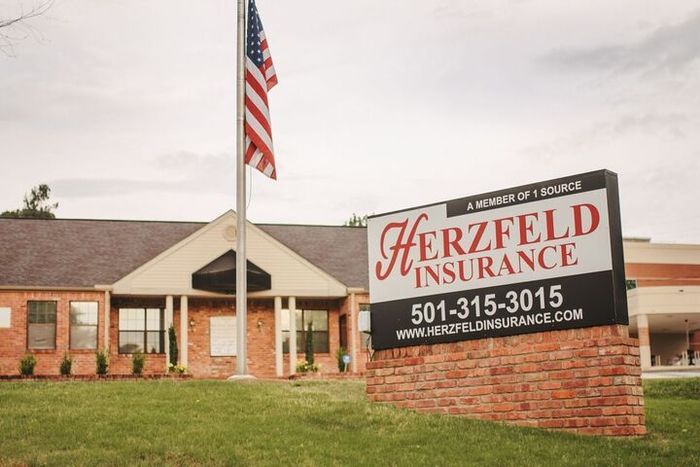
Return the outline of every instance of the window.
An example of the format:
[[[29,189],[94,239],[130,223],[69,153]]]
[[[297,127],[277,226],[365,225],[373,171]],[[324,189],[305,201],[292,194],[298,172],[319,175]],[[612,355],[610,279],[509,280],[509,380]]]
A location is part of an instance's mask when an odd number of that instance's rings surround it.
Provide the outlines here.
[[[97,349],[98,322],[98,302],[70,302],[70,349]]]
[[[297,309],[295,312],[295,318],[297,342],[297,353],[303,353],[305,348],[306,334],[309,324],[311,324],[313,337],[313,347],[315,353],[329,353],[328,310],[301,310]],[[282,325],[283,347],[284,353],[289,353],[289,344],[290,314],[289,310],[282,310]]]
[[[371,334],[367,332],[360,332],[360,346],[361,350],[366,350],[371,347]],[[360,304],[359,309],[361,311],[370,311],[370,304]]]
[[[133,353],[137,352],[152,353],[164,353],[164,310],[157,308],[124,308],[119,310],[119,353]]]
[[[53,301],[30,301],[27,305],[28,314],[27,345],[28,349],[56,349],[56,324],[57,302]]]

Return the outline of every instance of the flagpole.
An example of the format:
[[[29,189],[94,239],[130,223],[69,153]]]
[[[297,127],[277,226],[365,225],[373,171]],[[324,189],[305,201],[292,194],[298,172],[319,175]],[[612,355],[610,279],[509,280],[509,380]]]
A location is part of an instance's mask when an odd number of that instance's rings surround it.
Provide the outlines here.
[[[236,240],[236,292],[237,368],[236,374],[240,377],[248,375],[247,364],[247,270],[246,251],[246,201],[245,197],[246,189],[245,163],[244,159],[245,149],[245,131],[244,127],[245,109],[245,44],[246,38],[245,31],[246,25],[245,0],[237,0],[237,109],[237,124],[236,195],[237,231]]]

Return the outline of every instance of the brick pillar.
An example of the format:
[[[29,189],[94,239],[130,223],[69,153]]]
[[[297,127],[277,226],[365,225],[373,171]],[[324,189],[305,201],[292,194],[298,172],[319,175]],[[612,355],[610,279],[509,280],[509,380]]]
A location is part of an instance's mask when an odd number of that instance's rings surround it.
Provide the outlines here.
[[[367,394],[369,400],[422,411],[466,416],[521,425],[564,430],[587,434],[614,436],[637,436],[646,434],[638,340],[628,337],[627,325],[607,325],[595,327],[554,331],[466,341],[376,350],[373,361],[367,364]]]
[[[648,318],[644,313],[637,316],[637,323],[641,365],[642,369],[647,369],[651,367],[650,337],[649,331]]]

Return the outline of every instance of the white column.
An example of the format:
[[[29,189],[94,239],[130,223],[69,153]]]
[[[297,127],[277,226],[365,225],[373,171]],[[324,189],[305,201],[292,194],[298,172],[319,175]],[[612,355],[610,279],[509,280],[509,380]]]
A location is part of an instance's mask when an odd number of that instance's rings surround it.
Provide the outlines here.
[[[297,352],[296,325],[295,313],[296,309],[296,302],[295,297],[288,297],[288,305],[290,316],[290,325],[289,356],[290,375],[296,373]]]
[[[173,311],[173,296],[169,295],[166,298],[165,312],[164,321],[165,335],[164,342],[166,358],[165,367],[167,373],[167,367],[170,359],[169,336],[168,330],[172,323]]]
[[[180,338],[179,361],[179,365],[188,366],[188,334],[189,328],[188,305],[188,296],[184,295],[180,297]]]
[[[640,361],[642,369],[646,369],[651,367],[650,337],[648,319],[647,315],[643,314],[637,315],[637,323],[638,335],[640,350]]]
[[[357,372],[357,362],[359,333],[358,328],[358,312],[357,310],[358,306],[355,293],[350,293],[349,320],[349,326],[350,342],[351,370],[352,374]]]
[[[277,377],[283,377],[283,360],[282,327],[282,298],[278,296],[274,298],[274,310],[275,332],[275,368]]]
[[[105,289],[104,296],[104,329],[103,348],[107,350],[107,353],[109,353],[110,341],[110,324],[111,302],[111,295],[109,291]]]

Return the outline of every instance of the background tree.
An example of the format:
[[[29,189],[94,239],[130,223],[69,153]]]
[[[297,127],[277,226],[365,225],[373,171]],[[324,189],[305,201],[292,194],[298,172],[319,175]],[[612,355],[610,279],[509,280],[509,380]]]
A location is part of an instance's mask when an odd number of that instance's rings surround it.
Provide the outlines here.
[[[17,41],[25,38],[30,35],[36,35],[36,30],[29,25],[27,21],[43,14],[53,5],[54,0],[33,0],[30,6],[26,7],[23,1],[19,0],[15,3],[16,7],[10,14],[4,11],[0,11],[0,52],[10,56],[13,55],[12,44]]]
[[[0,214],[0,217],[25,218],[42,218],[51,219],[55,218],[53,211],[58,208],[58,203],[49,203],[50,194],[51,190],[49,186],[45,184],[41,184],[31,189],[30,194],[25,194],[23,202],[23,207],[19,209],[5,211]]]
[[[345,220],[344,226],[355,227],[366,227],[367,223],[368,215],[361,216],[357,216],[354,212],[351,217],[346,221]]]

